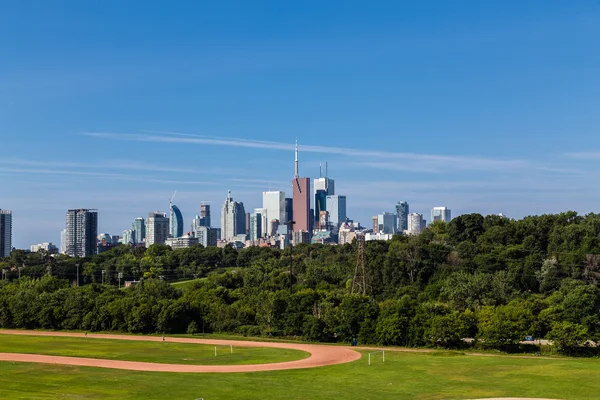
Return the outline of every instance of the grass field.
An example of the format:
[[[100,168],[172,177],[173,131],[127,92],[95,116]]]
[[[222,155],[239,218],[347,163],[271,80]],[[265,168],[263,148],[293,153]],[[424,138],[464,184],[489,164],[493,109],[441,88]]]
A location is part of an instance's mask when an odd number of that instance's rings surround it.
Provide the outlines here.
[[[271,363],[296,360],[308,357],[308,353],[296,350],[246,347],[233,347],[233,355],[229,347],[217,346],[217,357],[214,356],[214,346],[209,345],[156,342],[128,341],[105,339],[29,336],[21,336],[1,335],[0,340],[0,352],[38,354],[96,358],[119,360],[182,364],[217,365],[237,365]]]
[[[598,399],[600,391],[600,361],[593,359],[553,359],[454,355],[450,353],[403,353],[386,351],[386,361],[383,365],[380,358],[369,367],[365,358],[353,363],[312,369],[284,371],[228,374],[195,374],[151,373],[49,365],[0,362],[0,399],[174,399],[181,400],[202,398],[206,400],[235,399],[298,399],[463,399],[501,396],[540,397],[559,399]]]

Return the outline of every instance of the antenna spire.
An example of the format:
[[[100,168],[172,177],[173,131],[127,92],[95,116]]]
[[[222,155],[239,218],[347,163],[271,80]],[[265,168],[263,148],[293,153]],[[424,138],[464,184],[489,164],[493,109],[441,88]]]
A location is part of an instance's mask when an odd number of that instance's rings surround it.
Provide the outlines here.
[[[328,177],[328,163],[326,160],[326,167],[325,176]]]
[[[319,178],[322,178],[322,165],[320,162],[319,173]]]
[[[298,178],[299,176],[299,170],[298,155],[299,151],[298,150],[298,142],[296,137],[295,152],[295,178]]]

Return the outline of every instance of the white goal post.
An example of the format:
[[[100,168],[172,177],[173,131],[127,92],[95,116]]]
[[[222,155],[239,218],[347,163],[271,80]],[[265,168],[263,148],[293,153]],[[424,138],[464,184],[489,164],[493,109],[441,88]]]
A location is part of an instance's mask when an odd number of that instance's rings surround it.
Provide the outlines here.
[[[382,354],[382,362],[385,362],[385,351],[383,350],[379,350],[381,351],[376,351],[368,353],[368,364],[370,367],[371,363],[371,355],[374,355],[380,353]]]

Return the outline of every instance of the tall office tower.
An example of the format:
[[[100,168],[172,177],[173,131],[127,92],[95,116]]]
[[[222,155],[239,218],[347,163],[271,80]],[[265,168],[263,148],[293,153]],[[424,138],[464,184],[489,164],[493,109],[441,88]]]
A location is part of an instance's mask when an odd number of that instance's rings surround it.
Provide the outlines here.
[[[222,207],[221,220],[221,240],[230,241],[237,235],[242,235],[246,234],[245,217],[245,212],[243,203],[239,202],[235,202],[231,196],[231,191],[228,191],[228,195]]]
[[[262,220],[263,222],[262,209],[256,209],[254,213],[250,217],[250,229],[249,237],[253,244],[256,244],[259,238],[263,237],[262,231],[263,227]]]
[[[72,257],[85,257],[97,254],[98,218],[97,210],[85,209],[72,209],[67,211],[66,218],[66,254]]]
[[[134,235],[134,233],[133,229],[128,229],[130,230],[125,230],[122,232],[122,236],[120,240],[120,243],[125,245],[132,244],[134,243],[133,239]]]
[[[204,226],[209,227],[211,226],[211,224],[210,205],[202,203],[201,206],[200,222],[200,226]]]
[[[194,232],[194,236],[198,239],[198,243],[206,247],[212,247],[217,246],[218,236],[218,229],[205,226],[198,226],[198,229]]]
[[[12,211],[0,209],[0,259],[2,258],[9,257],[12,250]]]
[[[150,212],[146,221],[146,242],[145,240],[146,247],[148,247],[155,243],[160,244],[164,244],[168,238],[169,234],[169,219],[166,213],[158,212]]]
[[[321,212],[326,211],[328,210],[327,205],[327,192],[326,190],[318,189],[320,190],[316,190],[315,197],[314,208],[315,220],[318,220],[321,214]]]
[[[67,230],[65,229],[64,228],[61,232],[60,237],[61,237],[60,246],[60,254],[66,254],[67,245],[66,238],[66,234]]]
[[[421,233],[423,229],[424,222],[423,217],[423,215],[418,213],[412,213],[408,215],[408,228],[407,230],[408,234],[413,235],[417,235]]]
[[[342,195],[332,195],[327,197],[327,210],[329,213],[329,220],[334,228],[338,228],[341,223],[345,222],[347,217],[346,212],[346,196]]]
[[[335,180],[328,178],[328,168],[326,162],[326,170],[325,177],[322,176],[322,172],[320,167],[320,177],[314,180],[314,185],[313,183],[315,194],[316,194],[318,190],[324,190],[328,196],[335,194]]]
[[[403,232],[408,229],[409,204],[405,201],[400,202],[400,201],[396,204],[396,208],[398,219],[398,231]]]
[[[432,223],[438,221],[442,221],[448,223],[451,221],[451,210],[446,207],[434,207],[431,211],[431,218],[430,222]]]
[[[246,212],[245,215],[245,233],[247,237],[249,235],[250,223],[250,218],[251,214]]]
[[[287,222],[286,217],[286,202],[285,193],[282,191],[267,191],[263,193],[263,204],[262,208],[266,210],[266,216],[267,224],[264,228],[266,236],[273,236],[277,233],[272,230],[273,221],[277,220],[279,224],[283,224]]]
[[[286,198],[285,201],[285,214],[284,221],[282,222],[286,223],[289,221],[293,221],[293,199],[291,198]]]
[[[394,213],[385,212],[378,215],[378,233],[391,234],[396,233],[397,229],[397,217]]]
[[[170,208],[169,231],[169,237],[175,238],[183,236],[184,227],[183,222],[183,218],[182,214],[180,210],[176,205],[170,204]]]
[[[292,181],[293,197],[293,216],[295,223],[293,226],[293,231],[296,232],[300,231],[311,232],[311,227],[310,196],[310,178],[300,178],[298,171],[298,146],[296,142],[295,155],[295,176]]]
[[[143,217],[138,217],[133,221],[132,225],[131,242],[134,244],[139,244],[143,243],[146,238],[146,223]]]

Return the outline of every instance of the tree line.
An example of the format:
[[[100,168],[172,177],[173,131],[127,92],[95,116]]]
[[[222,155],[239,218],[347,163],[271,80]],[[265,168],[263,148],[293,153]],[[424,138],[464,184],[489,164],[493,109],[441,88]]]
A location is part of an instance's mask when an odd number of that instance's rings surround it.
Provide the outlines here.
[[[0,326],[8,328],[32,328],[149,333],[155,332],[174,333],[219,332],[301,338],[305,340],[331,342],[349,342],[355,338],[362,344],[371,344],[457,348],[466,345],[462,338],[474,338],[477,346],[503,350],[523,349],[520,343],[528,336],[553,340],[553,350],[566,354],[595,354],[595,345],[600,339],[600,290],[600,215],[569,212],[514,220],[499,216],[463,215],[447,223],[434,223],[419,236],[396,236],[390,241],[365,242],[368,292],[364,295],[351,292],[357,256],[357,242],[341,246],[301,245],[285,250],[253,247],[240,250],[198,246],[174,251],[163,245],[152,245],[148,249],[122,246],[105,253],[84,259],[13,252],[10,258],[0,261],[0,266],[8,271],[0,286]],[[169,280],[202,277],[184,290],[169,285]],[[119,273],[127,279],[141,279],[139,284],[126,289],[118,289]],[[292,272],[290,289],[290,261]]]

